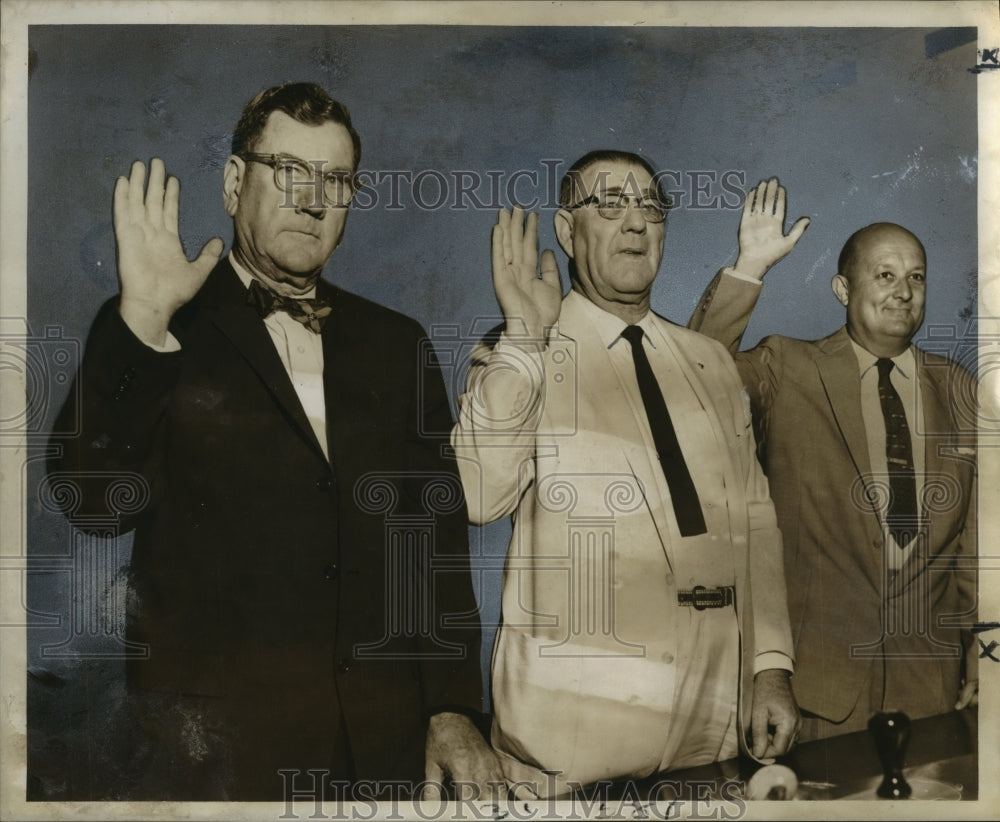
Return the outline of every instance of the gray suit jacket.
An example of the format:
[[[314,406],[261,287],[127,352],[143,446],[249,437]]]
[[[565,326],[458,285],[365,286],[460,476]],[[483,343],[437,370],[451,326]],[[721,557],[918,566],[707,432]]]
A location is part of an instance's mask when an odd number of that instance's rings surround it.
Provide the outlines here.
[[[976,515],[975,386],[971,374],[950,360],[914,348],[924,417],[925,477],[921,505],[924,534],[896,577],[884,571],[882,527],[872,498],[880,478],[872,476],[862,415],[858,362],[845,328],[822,340],[804,341],[778,336],[767,337],[749,352],[736,351],[761,288],[721,274],[711,284],[689,325],[729,346],[751,398],[761,462],[768,477],[785,548],[785,568],[796,662],[793,686],[801,708],[837,723],[850,715],[872,666],[886,660],[886,703],[916,717],[952,710],[960,684],[963,650],[975,646],[971,633],[958,628],[973,622],[976,599]],[[970,667],[975,664],[975,651],[966,652]]]

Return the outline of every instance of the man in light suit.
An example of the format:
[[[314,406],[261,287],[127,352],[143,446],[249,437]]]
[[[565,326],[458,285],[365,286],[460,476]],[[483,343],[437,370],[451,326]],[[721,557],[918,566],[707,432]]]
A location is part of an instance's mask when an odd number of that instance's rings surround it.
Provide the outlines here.
[[[756,460],[749,410],[730,356],[719,344],[670,323],[650,311],[650,291],[661,262],[667,202],[648,161],[631,153],[597,150],[576,161],[563,179],[555,225],[559,243],[570,259],[571,292],[562,297],[554,254],[546,250],[537,269],[537,216],[502,211],[492,241],[493,281],[506,325],[475,350],[453,437],[472,520],[482,524],[512,514],[513,527],[503,587],[502,620],[492,661],[493,739],[509,783],[520,795],[557,795],[596,781],[643,775],[733,757],[751,729],[753,754],[764,759],[783,754],[793,742],[799,719],[789,685],[792,657],[781,562],[781,543],[765,479]],[[780,238],[778,259],[796,239]]]
[[[874,711],[903,710],[913,719],[977,703],[976,645],[970,632],[976,601],[976,544],[975,389],[971,376],[956,363],[913,347],[910,340],[924,319],[926,255],[916,236],[896,224],[879,223],[860,229],[845,243],[832,284],[836,298],[846,307],[846,325],[824,339],[809,342],[771,335],[750,351],[735,353],[759,293],[765,266],[736,266],[737,274],[723,270],[710,285],[690,325],[729,345],[751,398],[760,451],[785,543],[785,568],[796,663],[794,694],[803,712],[802,740],[863,729]],[[776,179],[749,193],[768,210],[779,196]],[[740,228],[752,229],[749,209]]]
[[[49,482],[74,491],[62,496],[72,522],[85,529],[94,517],[121,516],[122,530],[134,528],[128,637],[149,652],[129,662],[128,683],[143,733],[135,755],[135,781],[125,792],[134,799],[275,800],[326,795],[329,781],[396,780],[402,789],[446,777],[482,785],[501,776],[495,758],[471,720],[481,708],[478,622],[467,562],[467,519],[455,463],[441,454],[452,421],[440,369],[426,360],[418,323],[320,280],[321,272],[342,237],[360,156],[360,141],[346,108],[313,83],[290,83],[263,91],[248,104],[236,128],[222,180],[224,204],[234,223],[234,248],[221,261],[222,241],[213,240],[189,263],[177,235],[179,185],[154,158],[145,188],[145,166],[137,162],[115,187],[114,212],[121,294],[104,305],[93,326],[78,380],[83,407],[67,402],[56,430],[81,430],[52,463]],[[127,517],[112,486],[124,478],[149,497],[141,510]]]

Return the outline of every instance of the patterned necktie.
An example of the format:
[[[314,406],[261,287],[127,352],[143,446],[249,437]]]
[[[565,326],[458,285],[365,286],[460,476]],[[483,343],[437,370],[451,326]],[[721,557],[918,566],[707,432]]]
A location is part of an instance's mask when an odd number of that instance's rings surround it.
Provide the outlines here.
[[[640,392],[662,470],[667,482],[676,519],[682,536],[691,536],[706,533],[707,529],[695,487],[682,453],[664,398],[642,345],[643,331],[639,326],[629,325],[620,335],[630,343]]]
[[[317,334],[321,332],[322,326],[332,310],[328,302],[322,298],[300,299],[282,296],[269,289],[254,278],[248,287],[247,303],[255,308],[258,314],[262,319],[277,311],[286,311],[289,316]]]
[[[890,374],[894,366],[892,359],[880,358],[877,363],[879,377],[878,390],[885,424],[886,442],[886,456],[889,475],[890,495],[887,523],[891,534],[900,548],[905,547],[916,534],[918,521],[917,511],[916,488],[911,439],[903,404],[890,379]]]

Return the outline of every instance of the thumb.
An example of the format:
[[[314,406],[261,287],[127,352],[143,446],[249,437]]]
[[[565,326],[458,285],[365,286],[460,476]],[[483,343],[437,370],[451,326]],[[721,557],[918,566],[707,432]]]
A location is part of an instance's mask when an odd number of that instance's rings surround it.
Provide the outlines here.
[[[199,253],[198,257],[194,260],[193,265],[207,275],[218,262],[222,254],[224,247],[224,243],[221,238],[215,237],[208,241],[203,247]]]
[[[443,772],[440,766],[434,761],[428,760],[425,765],[425,781],[421,795],[421,799],[425,801],[438,801],[442,798],[443,776]]]
[[[545,249],[541,257],[540,268],[541,278],[546,284],[559,289],[560,285],[559,271],[554,252],[549,249]]]
[[[964,685],[959,694],[958,700],[955,705],[955,710],[961,710],[970,706],[974,706],[978,704],[978,681],[969,681]]]
[[[796,244],[809,226],[811,222],[810,218],[806,217],[800,217],[792,227],[788,235],[787,236],[791,245]]]
[[[768,715],[766,709],[762,709],[758,707],[754,707],[751,717],[752,752],[754,756],[759,759],[763,757],[766,752],[768,743],[767,732],[767,721]]]

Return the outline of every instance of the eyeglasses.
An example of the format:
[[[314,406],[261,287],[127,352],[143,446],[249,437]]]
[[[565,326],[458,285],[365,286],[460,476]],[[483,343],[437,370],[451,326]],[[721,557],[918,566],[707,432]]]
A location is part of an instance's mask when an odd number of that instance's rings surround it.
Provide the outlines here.
[[[259,163],[270,166],[274,171],[274,181],[279,190],[288,193],[293,193],[295,189],[304,186],[312,186],[317,194],[322,180],[323,203],[326,207],[338,208],[347,207],[357,190],[355,174],[341,170],[335,170],[324,173],[305,161],[293,156],[284,154],[266,154],[245,152],[237,156],[245,161]]]
[[[623,218],[630,207],[635,207],[640,213],[646,222],[655,224],[665,222],[668,211],[672,204],[669,199],[665,202],[645,200],[633,203],[632,198],[624,196],[617,196],[612,199],[601,199],[595,196],[591,196],[578,203],[565,207],[566,210],[575,210],[591,205],[596,205],[596,210],[601,217],[610,220],[615,220]]]

